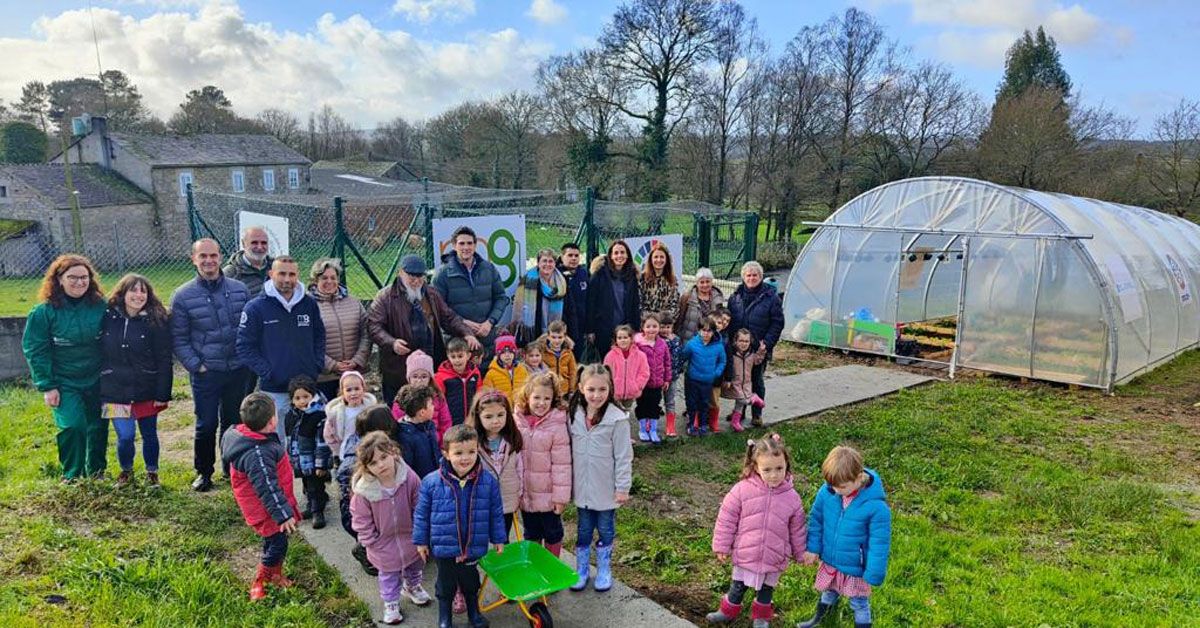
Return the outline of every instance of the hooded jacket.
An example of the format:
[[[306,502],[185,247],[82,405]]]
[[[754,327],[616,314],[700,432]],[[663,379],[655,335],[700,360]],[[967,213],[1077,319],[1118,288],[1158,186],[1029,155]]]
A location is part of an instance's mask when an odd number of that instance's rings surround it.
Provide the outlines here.
[[[844,574],[863,578],[869,585],[878,586],[884,582],[890,552],[891,532],[891,513],[881,480],[873,469],[866,469],[871,481],[859,490],[858,494],[845,509],[842,505],[842,497],[836,494],[828,484],[823,484],[818,491],[808,520],[807,551],[818,554],[822,561]]]
[[[653,343],[649,343],[639,331],[634,338],[635,344],[646,356],[649,369],[649,379],[646,387],[653,388],[662,388],[671,382],[673,369],[671,352],[665,340],[658,336]]]
[[[604,364],[608,366],[612,372],[614,385],[614,398],[623,401],[640,398],[642,392],[650,378],[650,368],[645,354],[635,346],[631,346],[627,352],[614,345],[604,358]]]
[[[719,334],[714,333],[712,341],[705,345],[699,333],[686,343],[681,351],[681,357],[688,362],[687,377],[695,381],[705,383],[714,383],[719,381],[724,371],[726,363],[726,349]]]
[[[501,444],[496,452],[487,451],[482,445],[479,450],[479,456],[484,469],[493,475],[498,480],[500,487],[504,514],[510,514],[516,511],[520,503],[524,473],[524,462],[520,452],[513,453],[509,444],[506,440],[501,439]]]
[[[729,387],[723,393],[723,397],[741,400],[748,400],[752,395],[752,371],[754,367],[764,361],[766,354],[765,345],[756,349],[741,353],[731,346],[726,356],[729,361],[730,382]]]
[[[294,473],[303,476],[312,476],[317,469],[329,470],[331,466],[331,449],[324,439],[324,430],[327,416],[325,410],[325,398],[318,392],[306,409],[302,410],[290,406],[285,419],[285,430],[288,440],[288,453],[292,463]]]
[[[480,323],[488,321],[495,326],[500,320],[509,304],[509,299],[506,293],[498,271],[494,264],[476,253],[471,270],[467,270],[458,259],[456,252],[452,251],[442,256],[442,266],[434,277],[433,285],[442,296],[451,309],[464,319]]]
[[[764,341],[767,347],[767,360],[772,356],[774,347],[779,341],[784,325],[784,317],[781,298],[773,286],[763,283],[752,292],[744,284],[739,286],[727,302],[731,316],[730,331],[745,328],[749,329],[755,338]]]
[[[203,365],[208,370],[233,372],[244,365],[237,354],[236,344],[239,323],[244,309],[250,298],[248,290],[242,282],[222,276],[214,280],[206,280],[198,275],[178,288],[171,297],[170,314],[170,326],[175,356],[188,372],[195,374]]]
[[[629,493],[632,483],[632,464],[634,455],[627,414],[614,404],[609,404],[601,421],[588,430],[585,406],[577,409],[569,424],[571,439],[573,463],[573,496],[577,507],[603,511],[617,508],[615,493]]]
[[[712,549],[715,553],[731,555],[734,565],[758,574],[781,573],[787,568],[789,559],[799,562],[805,550],[807,527],[801,498],[794,488],[790,474],[778,487],[772,488],[756,473],[736,483],[723,499],[713,531]]]
[[[229,256],[226,264],[222,269],[222,273],[227,277],[242,282],[246,286],[250,298],[254,298],[262,294],[265,284],[270,282],[268,274],[274,259],[269,255],[265,257],[264,262],[261,268],[256,268],[246,259],[244,249],[240,249]]]
[[[522,450],[520,454],[523,458],[524,484],[520,508],[528,512],[552,512],[555,504],[567,504],[571,501],[572,481],[571,439],[566,420],[566,413],[560,409],[551,409],[547,415],[541,418],[514,410],[514,417],[522,436]]]
[[[447,360],[440,365],[434,377],[435,383],[445,398],[451,414],[453,424],[458,425],[465,421],[472,400],[479,386],[481,378],[479,370],[472,362],[468,362],[466,373],[457,373],[451,363]]]
[[[240,360],[258,375],[261,391],[277,393],[287,392],[290,379],[303,374],[316,380],[325,365],[325,351],[326,333],[316,301],[299,289],[294,290],[291,299],[286,302],[273,283],[267,283],[261,296],[251,299],[243,311],[237,334],[237,354]]]
[[[499,360],[496,356],[492,361],[483,380],[483,387],[494,388],[502,392],[511,399],[514,393],[523,387],[528,377],[528,373],[521,362],[514,360],[513,369],[508,369],[499,364]]]
[[[73,299],[64,296],[62,306],[56,307],[47,302],[35,306],[27,318],[22,347],[36,388],[42,392],[66,387],[75,390],[85,389],[96,383],[102,365],[101,327],[106,308],[102,299],[92,302],[85,299]]]
[[[399,572],[419,559],[413,540],[413,516],[419,496],[420,478],[400,459],[396,466],[396,477],[398,485],[389,497],[377,478],[365,474],[354,483],[350,500],[351,525],[360,544],[365,547],[370,563],[382,572]]]
[[[344,442],[348,440],[351,435],[355,434],[355,421],[351,419],[346,411],[344,398],[338,397],[328,403],[324,409],[327,416],[323,430],[323,437],[333,454],[345,459]],[[370,405],[374,405],[377,401],[373,394],[364,392],[362,404],[359,408],[364,409]]]
[[[407,417],[402,414],[392,432],[392,439],[400,445],[402,456],[407,465],[414,471],[419,478],[423,478],[438,468],[443,458],[439,445],[439,438],[436,427],[432,421],[418,422],[409,421]]]
[[[100,374],[100,394],[102,402],[128,404],[139,401],[170,401],[173,375],[172,368],[172,342],[167,321],[154,322],[144,310],[134,317],[129,317],[123,309],[110,307],[105,313],[101,329],[101,344],[103,359]]]
[[[345,287],[340,287],[333,296],[323,295],[313,286],[308,289],[308,293],[317,304],[326,334],[324,364],[318,381],[330,381],[338,379],[341,374],[334,369],[338,361],[353,361],[356,370],[362,372],[367,370],[371,349],[371,342],[367,328],[367,311],[360,300],[350,297]]]
[[[275,431],[265,433],[255,432],[243,424],[238,424],[224,434],[221,441],[222,461],[229,465],[233,493],[247,524],[263,537],[271,536],[281,531],[279,526],[292,517],[299,521],[301,517],[293,490],[294,477],[290,461]]]
[[[435,424],[438,446],[440,447],[443,434],[453,425],[448,406],[440,390],[431,382],[430,386],[433,386],[435,391],[434,402],[434,416],[431,422]],[[398,422],[403,421],[406,415],[395,400],[391,408],[392,416]]]
[[[550,348],[548,335],[544,335],[539,338],[544,348],[542,353],[543,363],[549,370],[559,377],[558,390],[560,397],[565,397],[573,392],[577,383],[577,363],[575,355],[572,350],[572,338],[565,338],[561,350],[556,352]]]
[[[497,480],[483,469],[478,458],[474,467],[463,479],[457,476],[448,460],[444,460],[438,470],[428,475],[422,480],[414,520],[413,541],[415,545],[429,547],[432,557],[446,559],[461,558],[467,561],[476,561],[487,553],[489,544],[503,544],[507,542],[507,532],[504,525],[502,498]]]

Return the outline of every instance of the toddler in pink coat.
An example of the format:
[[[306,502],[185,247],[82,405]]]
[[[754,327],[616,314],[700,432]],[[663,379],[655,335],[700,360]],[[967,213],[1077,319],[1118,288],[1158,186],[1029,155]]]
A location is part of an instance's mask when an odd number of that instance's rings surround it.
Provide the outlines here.
[[[650,367],[645,354],[634,345],[634,330],[628,324],[616,327],[614,345],[605,357],[603,361],[612,373],[613,379],[613,396],[616,403],[623,410],[627,412],[633,408],[633,404],[641,395],[650,378]]]
[[[364,437],[358,446],[350,507],[352,526],[370,561],[378,570],[378,585],[385,608],[383,622],[390,625],[403,621],[400,605],[401,595],[407,596],[414,604],[424,606],[432,600],[422,586],[424,562],[418,554],[412,539],[414,511],[419,493],[420,479],[404,462],[398,447],[385,432],[372,432]]]
[[[774,614],[772,599],[774,589],[790,560],[805,562],[807,524],[801,498],[793,486],[790,465],[790,455],[779,434],[771,433],[758,440],[748,440],[742,478],[723,499],[713,533],[712,549],[723,563],[733,558],[732,582],[728,592],[721,600],[719,609],[705,616],[710,623],[732,622],[741,612],[743,599],[748,588],[758,590],[751,607],[751,616],[754,628],[767,628]]]
[[[432,357],[418,349],[410,353],[406,361],[406,373],[407,383],[414,386],[429,387],[434,391],[434,415],[433,420],[437,433],[438,445],[440,446],[444,434],[452,425],[452,419],[448,405],[443,394],[433,383],[434,365]],[[404,415],[397,402],[393,402],[391,410],[393,416],[397,421],[401,421]]]

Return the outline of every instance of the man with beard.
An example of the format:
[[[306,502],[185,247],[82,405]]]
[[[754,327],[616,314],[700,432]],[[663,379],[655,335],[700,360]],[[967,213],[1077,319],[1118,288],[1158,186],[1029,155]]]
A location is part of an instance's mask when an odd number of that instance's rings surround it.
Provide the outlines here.
[[[222,270],[225,276],[245,283],[252,299],[263,293],[263,287],[268,278],[268,274],[272,264],[272,259],[269,255],[269,242],[266,230],[261,226],[253,226],[243,229],[241,241],[242,248],[231,255]]]
[[[415,255],[408,255],[402,259],[398,275],[393,284],[380,290],[375,297],[368,311],[368,332],[373,342],[379,346],[384,403],[390,406],[397,392],[406,382],[406,359],[408,354],[419,349],[432,356],[436,365],[446,358],[442,334],[464,337],[473,351],[481,350],[480,343],[464,320],[449,307],[438,291],[429,289],[425,282],[427,268],[423,259]]]

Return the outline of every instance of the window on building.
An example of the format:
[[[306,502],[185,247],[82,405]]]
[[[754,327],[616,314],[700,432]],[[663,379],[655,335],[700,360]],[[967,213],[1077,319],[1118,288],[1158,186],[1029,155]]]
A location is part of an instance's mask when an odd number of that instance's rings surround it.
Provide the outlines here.
[[[190,172],[180,172],[178,176],[180,196],[186,198],[188,185],[193,184],[193,174]]]
[[[245,183],[244,172],[241,170],[234,170],[232,173],[232,188],[234,192],[241,193],[245,191]]]
[[[273,191],[275,188],[275,174],[273,169],[263,169],[263,188],[267,191]]]
[[[0,186],[0,198],[4,198],[8,197],[7,186]]]
[[[300,186],[300,176],[298,168],[288,168],[288,187],[292,189],[298,189]]]

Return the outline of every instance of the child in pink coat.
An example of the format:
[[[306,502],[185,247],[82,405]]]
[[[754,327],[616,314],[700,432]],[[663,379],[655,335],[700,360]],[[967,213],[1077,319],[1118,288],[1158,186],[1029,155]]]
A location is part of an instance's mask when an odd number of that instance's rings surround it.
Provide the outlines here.
[[[542,544],[556,557],[560,555],[564,535],[562,513],[571,499],[573,477],[571,443],[566,414],[562,408],[558,392],[558,376],[550,371],[531,376],[514,400],[514,416],[523,441],[521,454],[523,461],[523,489],[520,499],[521,520],[524,526],[525,538]]]
[[[615,343],[604,359],[604,363],[612,371],[614,390],[614,399],[619,407],[627,412],[632,408],[634,401],[640,397],[650,377],[649,363],[644,353],[634,346],[634,331],[628,324],[616,327],[615,336]]]
[[[639,441],[657,443],[661,441],[658,432],[658,423],[663,411],[662,406],[664,390],[670,383],[672,378],[672,363],[671,352],[665,340],[659,336],[660,324],[660,315],[656,313],[646,313],[642,320],[642,332],[635,335],[636,346],[646,355],[649,369],[649,377],[646,385],[637,402],[635,415],[639,422]]]
[[[384,624],[397,624],[404,620],[399,604],[401,595],[408,597],[415,605],[424,606],[432,600],[422,587],[424,562],[418,554],[412,539],[414,511],[419,493],[420,479],[404,462],[398,447],[385,432],[371,432],[357,446],[357,456],[350,507],[352,526],[370,561],[378,570],[379,591],[385,605]]]
[[[434,367],[432,357],[418,349],[410,353],[406,361],[406,376],[408,385],[427,386],[434,390],[434,414],[433,421],[436,428],[438,444],[440,448],[443,435],[452,425],[452,418],[445,397],[433,382]],[[397,402],[394,401],[391,410],[393,417],[398,421],[403,420],[404,414]]]
[[[752,333],[747,329],[743,328],[738,330],[734,336],[729,353],[729,380],[723,388],[722,396],[736,401],[730,419],[734,431],[740,432],[744,429],[741,422],[745,415],[747,406],[751,405],[761,408],[765,405],[764,400],[752,391],[752,370],[766,359],[766,344],[759,340],[757,350],[752,350],[754,339]]]
[[[812,562],[805,558],[807,524],[801,498],[793,487],[789,453],[778,433],[771,433],[756,441],[748,441],[742,478],[723,499],[714,529],[712,547],[721,563],[733,559],[732,582],[728,592],[721,600],[719,609],[705,616],[710,623],[732,622],[740,613],[744,596],[748,589],[758,590],[750,610],[754,628],[767,628],[774,612],[772,597],[775,588],[790,559],[799,562]]]

